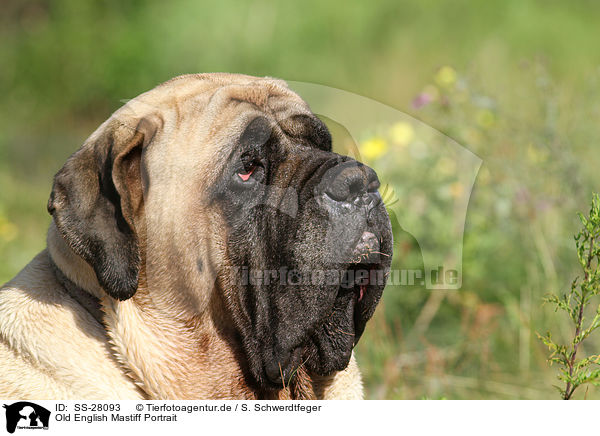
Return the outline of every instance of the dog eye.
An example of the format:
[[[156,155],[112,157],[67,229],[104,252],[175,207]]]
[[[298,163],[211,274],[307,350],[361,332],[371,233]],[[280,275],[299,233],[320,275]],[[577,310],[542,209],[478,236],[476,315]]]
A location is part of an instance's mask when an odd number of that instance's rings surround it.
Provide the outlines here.
[[[255,166],[257,165],[251,165],[250,167],[246,169],[242,172],[238,172],[237,174],[242,181],[243,182],[247,182],[255,171],[257,167]]]
[[[255,183],[260,183],[264,181],[265,171],[264,166],[260,162],[254,161],[253,162],[249,162],[240,167],[234,172],[233,177],[234,186],[241,188],[248,188],[257,184]]]

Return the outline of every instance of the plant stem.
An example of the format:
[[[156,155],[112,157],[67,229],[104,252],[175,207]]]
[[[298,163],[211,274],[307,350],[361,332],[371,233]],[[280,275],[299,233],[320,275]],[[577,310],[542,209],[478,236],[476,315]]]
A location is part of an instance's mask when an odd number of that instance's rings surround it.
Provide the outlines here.
[[[581,289],[581,298],[579,304],[578,317],[576,326],[575,337],[576,338],[580,335],[582,327],[582,321],[583,317],[586,287],[582,286]],[[589,282],[590,278],[589,269],[590,271],[593,255],[592,257],[594,242],[594,236],[590,236],[590,244],[588,254],[586,270],[584,274],[584,282]],[[571,378],[573,374],[574,366],[579,342],[576,342],[573,346],[572,354],[569,360],[569,378]],[[577,386],[568,381],[566,387],[563,399],[569,400],[577,387]]]

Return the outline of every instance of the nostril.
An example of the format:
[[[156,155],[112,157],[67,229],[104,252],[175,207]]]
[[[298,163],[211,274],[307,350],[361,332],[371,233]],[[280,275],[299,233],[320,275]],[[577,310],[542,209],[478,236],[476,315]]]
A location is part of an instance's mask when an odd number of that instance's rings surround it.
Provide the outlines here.
[[[362,178],[354,177],[339,177],[324,191],[328,196],[337,201],[350,201],[359,196],[366,191],[365,183]]]
[[[337,168],[334,176],[329,178],[324,190],[329,197],[337,201],[350,201],[366,192],[368,187],[368,174],[366,174],[363,167],[356,164],[343,166],[341,165]]]
[[[355,197],[363,193],[364,191],[365,185],[363,180],[362,177],[360,178],[355,178],[354,180],[350,180],[349,182],[347,199],[350,199]]]
[[[328,169],[324,175],[320,186],[321,192],[325,194],[332,199],[339,202],[354,202],[368,194],[376,193],[380,186],[377,175],[373,169],[359,162],[352,160],[346,160],[336,164]]]

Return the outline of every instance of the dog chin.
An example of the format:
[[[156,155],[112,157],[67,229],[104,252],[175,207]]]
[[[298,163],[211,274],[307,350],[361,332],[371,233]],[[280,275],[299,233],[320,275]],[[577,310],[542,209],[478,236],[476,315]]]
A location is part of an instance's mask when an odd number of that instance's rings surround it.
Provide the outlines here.
[[[337,298],[332,312],[311,336],[303,353],[307,368],[311,373],[324,376],[345,369],[348,365],[355,342],[356,330],[354,323],[356,304],[356,299],[350,292],[346,292]]]
[[[356,316],[357,300],[352,290],[346,289],[337,296],[333,306],[327,312],[327,316],[315,326],[302,344],[287,352],[283,353],[283,361],[264,355],[265,359],[261,363],[257,379],[265,390],[278,389],[294,381],[300,367],[310,374],[324,376],[343,370],[348,366],[356,337],[354,324]]]
[[[321,376],[328,376],[336,372],[346,369],[350,361],[353,349],[363,332],[365,325],[373,313],[383,291],[384,283],[372,283],[367,280],[354,279],[354,281],[341,286],[333,304],[324,314],[323,318],[314,328],[303,344],[293,350],[288,354],[289,358],[283,365],[278,361],[275,366],[271,361],[271,377],[267,376],[265,387],[270,388],[282,388],[282,377],[286,380],[286,384],[294,380],[297,370],[302,365],[309,374]],[[389,266],[370,264],[353,264],[347,268],[353,273],[361,271],[364,278],[365,272],[375,271],[382,274],[388,270]]]
[[[352,351],[363,332],[366,323],[370,318],[381,296],[384,285],[356,280],[352,285],[341,287],[331,311],[311,336],[303,354],[306,365],[310,372],[319,375],[325,376],[345,369],[350,361]],[[351,270],[367,272],[373,271],[377,272],[382,271],[373,266],[354,265]]]

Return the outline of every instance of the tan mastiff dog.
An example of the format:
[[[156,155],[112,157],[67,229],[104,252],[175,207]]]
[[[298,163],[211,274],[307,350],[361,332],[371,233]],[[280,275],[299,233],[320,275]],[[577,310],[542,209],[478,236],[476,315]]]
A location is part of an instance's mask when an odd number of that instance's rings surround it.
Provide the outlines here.
[[[53,217],[45,249],[0,291],[0,397],[46,399],[266,399],[275,398],[362,399],[361,377],[351,352],[381,296],[391,261],[392,241],[390,222],[377,190],[379,183],[373,170],[349,158],[331,152],[331,134],[305,103],[280,80],[225,74],[202,74],[177,77],[130,101],[103,123],[57,173],[47,208]]]

